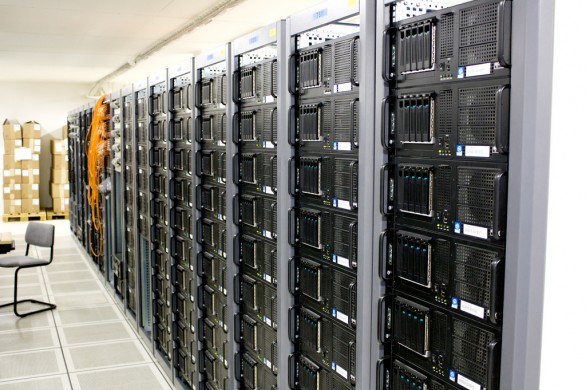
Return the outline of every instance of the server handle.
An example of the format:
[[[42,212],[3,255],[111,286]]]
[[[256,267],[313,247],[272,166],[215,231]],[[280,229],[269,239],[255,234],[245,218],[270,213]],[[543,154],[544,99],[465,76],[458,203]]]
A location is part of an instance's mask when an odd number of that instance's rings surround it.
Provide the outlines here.
[[[359,147],[359,123],[355,124],[356,118],[356,110],[357,104],[359,101],[358,97],[351,102],[350,106],[350,120],[352,143],[355,149]]]
[[[388,249],[389,245],[389,236],[391,232],[390,230],[386,230],[380,234],[379,239],[379,275],[382,280],[387,281],[392,280],[392,261],[389,261],[389,253]]]
[[[297,355],[295,354],[291,354],[288,359],[288,383],[289,389],[296,389],[297,387],[297,379],[296,381],[297,375],[296,377],[297,365],[296,361]]]
[[[236,252],[237,256],[233,256],[233,260],[236,265],[240,266],[242,262],[241,249],[240,235],[238,234],[233,237],[233,247]],[[256,265],[254,268],[256,269]]]
[[[506,173],[502,172],[495,177],[494,186],[494,190],[493,219],[493,237],[499,240],[504,238],[505,233],[504,229],[505,219],[506,200],[507,192],[507,177]]]
[[[296,307],[291,307],[288,311],[288,332],[289,340],[293,343],[297,343],[299,340],[299,335],[297,331],[298,329],[298,323],[297,312]]]
[[[293,95],[297,92],[297,73],[296,64],[297,60],[296,56],[293,54],[289,57],[288,64],[289,74],[288,87],[289,93]]]
[[[240,274],[236,274],[233,278],[233,299],[236,304],[239,305],[242,303],[241,294],[241,278]]]
[[[239,382],[243,379],[242,372],[242,352],[236,352],[234,356],[235,374],[235,379]]]
[[[499,382],[500,378],[500,366],[501,346],[500,341],[494,340],[489,343],[488,347],[487,356],[487,375],[488,379],[487,388],[492,389],[498,387]]]
[[[198,328],[197,333],[199,342],[204,343],[205,343],[205,334],[203,330],[205,325],[204,322],[205,322],[205,318],[204,317],[200,317],[198,320]]]
[[[391,168],[389,164],[386,164],[381,167],[380,171],[381,177],[380,202],[380,210],[383,215],[389,216],[393,208],[391,201],[392,200],[392,196],[390,187],[392,183],[392,179],[390,178]]]
[[[233,212],[232,211],[233,218],[233,222],[235,225],[239,225],[241,221],[240,216],[240,198],[238,194],[237,194],[235,195],[234,195],[232,200]]]
[[[383,74],[382,76],[384,80],[388,82],[393,81],[395,75],[392,70],[393,66],[391,59],[392,47],[392,41],[395,30],[391,28],[392,29],[386,29],[383,34]]]
[[[350,204],[352,209],[356,210],[358,207],[358,199],[354,199],[354,189],[356,185],[359,184],[354,182],[354,175],[356,171],[356,166],[360,163],[356,160],[351,162],[350,167]]]
[[[510,94],[508,86],[502,86],[496,93],[496,121],[495,144],[496,148],[499,153],[508,153],[508,132],[507,130],[509,126],[509,102]]]
[[[358,72],[354,72],[355,69],[358,68],[358,64],[356,62],[356,56],[355,51],[356,45],[360,38],[359,37],[355,37],[352,41],[351,46],[351,64],[352,68],[351,73],[351,83],[352,85],[357,87],[359,86],[359,82],[355,76],[355,74],[358,75]]]
[[[394,134],[394,129],[391,129],[391,115],[390,111],[391,103],[391,97],[386,97],[382,103],[381,140],[382,146],[388,149],[391,149],[394,143],[391,137],[392,134]]]
[[[511,1],[507,0],[501,0],[498,7],[498,13],[497,17],[498,21],[498,27],[497,56],[499,64],[504,67],[511,67],[511,38],[510,34],[511,18]]]
[[[500,319],[501,302],[501,297],[500,293],[503,288],[503,279],[502,277],[503,273],[504,263],[503,259],[499,258],[494,260],[491,264],[490,270],[491,274],[490,302],[489,308],[490,312],[489,320],[494,324],[497,325]]]
[[[242,327],[241,329],[242,323],[241,313],[236,313],[234,317],[234,327],[235,331],[234,332],[234,340],[237,344],[243,341],[242,332]]]
[[[204,277],[203,258],[204,255],[203,252],[198,252],[196,258],[196,272],[198,277],[202,278]]]
[[[296,145],[298,141],[297,126],[297,110],[295,106],[291,106],[289,109],[288,116],[289,122],[288,141],[291,146],[295,146]]]
[[[195,173],[197,177],[202,177],[203,174],[202,169],[202,160],[203,156],[201,151],[199,150],[198,149],[195,153]]]
[[[235,104],[239,104],[240,102],[240,72],[241,71],[237,70],[233,72],[232,77],[232,100]]]
[[[201,81],[197,81],[196,83],[195,90],[195,100],[194,105],[197,109],[201,109],[202,105],[202,85]]]
[[[289,244],[294,246],[297,242],[297,236],[296,232],[297,228],[296,213],[294,208],[290,208],[288,212],[289,237]]]
[[[379,302],[378,313],[379,317],[378,328],[378,339],[382,344],[386,344],[392,341],[390,325],[387,320],[390,316],[388,315],[391,302],[389,302],[391,299],[390,295],[380,298]]]
[[[297,295],[299,291],[298,282],[297,284],[298,274],[297,258],[293,257],[289,259],[288,266],[288,288],[291,295]]]
[[[232,176],[233,182],[235,185],[239,185],[241,180],[240,177],[240,172],[239,165],[240,167],[239,160],[239,153],[236,153],[232,158]]]
[[[237,112],[233,114],[232,123],[232,139],[233,143],[237,144],[241,141],[240,134],[240,114],[241,113]]]
[[[271,136],[271,140],[270,142],[275,146],[277,145],[277,141],[275,139],[275,117],[277,112],[277,108],[273,108],[271,111],[271,130],[270,132]]]
[[[195,138],[196,142],[200,143],[203,142],[203,138],[202,121],[202,117],[203,116],[199,115],[195,118]]]
[[[294,196],[299,192],[297,184],[298,183],[297,172],[296,162],[294,157],[293,157],[289,159],[288,164],[289,171],[288,174],[289,179],[288,182],[288,190],[290,195]]]

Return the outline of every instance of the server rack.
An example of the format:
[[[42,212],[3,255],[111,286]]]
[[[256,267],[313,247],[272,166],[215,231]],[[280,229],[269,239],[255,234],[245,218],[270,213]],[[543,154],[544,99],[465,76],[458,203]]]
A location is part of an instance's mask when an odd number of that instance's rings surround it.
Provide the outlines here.
[[[196,335],[195,290],[195,256],[193,249],[194,226],[193,221],[193,122],[194,118],[193,59],[168,69],[168,106],[169,118],[168,133],[170,149],[169,158],[170,186],[169,190],[170,210],[170,250],[172,273],[173,314],[174,366],[177,376],[187,387],[195,389],[198,383],[198,377],[196,367],[196,356],[198,352]]]
[[[169,180],[170,176],[168,162],[169,143],[168,139],[168,119],[167,98],[168,94],[167,75],[166,70],[148,78],[147,92],[148,106],[148,124],[150,145],[148,150],[139,150],[139,164],[142,158],[148,158],[148,163],[151,169],[150,173],[151,193],[149,198],[150,208],[151,252],[151,264],[153,271],[152,285],[153,311],[153,338],[155,345],[155,350],[162,359],[168,369],[172,372],[173,349],[172,328],[172,299],[169,218]]]
[[[399,388],[413,385],[441,389],[499,389],[503,286],[504,282],[509,129],[509,118],[511,1],[478,0],[409,16],[399,9],[405,5],[389,3],[382,10],[386,22],[382,38],[382,73],[386,89],[381,116],[381,142],[389,162],[381,169],[381,213],[386,216],[387,227],[380,237],[380,276],[386,282],[387,294],[379,304],[379,337],[388,356],[379,361],[378,387],[382,389]]]
[[[290,261],[290,289],[296,296],[296,306],[289,311],[289,330],[291,341],[296,344],[296,354],[292,356],[289,363],[290,387],[297,389],[326,388],[353,389],[357,382],[357,351],[358,298],[357,269],[363,266],[358,253],[358,240],[360,229],[357,215],[363,211],[359,206],[359,190],[360,101],[359,97],[360,83],[360,44],[359,3],[341,10],[338,3],[336,12],[326,6],[292,17],[291,26],[293,55],[289,58],[289,92],[294,95],[294,105],[289,112],[289,143],[295,147],[295,157],[289,161],[289,193],[295,196],[295,207],[289,214],[289,241],[295,248],[295,255]]]
[[[233,291],[231,278],[234,274],[234,263],[230,261],[232,245],[228,228],[228,205],[230,185],[228,179],[232,169],[229,165],[231,144],[228,137],[231,127],[230,120],[230,70],[229,55],[230,47],[226,46],[196,58],[195,80],[195,104],[197,111],[195,139],[197,143],[195,158],[196,189],[195,194],[195,221],[198,285],[197,289],[198,335],[199,346],[198,361],[202,388],[224,390],[234,388],[234,365],[232,359],[232,344],[229,339],[232,334],[232,321],[229,317],[229,313],[233,313],[234,304],[230,295]]]
[[[124,305],[126,296],[125,292],[126,278],[126,263],[125,263],[127,248],[125,244],[126,238],[125,226],[133,217],[132,210],[128,208],[125,196],[129,195],[125,186],[125,167],[123,163],[124,154],[129,153],[123,139],[123,128],[122,99],[119,91],[110,94],[107,100],[109,108],[109,133],[110,137],[108,143],[109,156],[104,163],[104,173],[100,183],[110,182],[111,191],[106,192],[105,188],[102,196],[104,208],[104,234],[103,238],[105,251],[104,256],[104,271],[106,279],[113,287],[116,294]]]
[[[80,215],[77,211],[80,206],[80,195],[79,197],[80,187],[79,183],[81,176],[78,172],[79,164],[76,164],[77,160],[77,151],[79,147],[80,123],[80,115],[78,109],[68,112],[68,165],[70,189],[70,226],[72,233],[76,236],[78,240],[81,240],[83,236],[82,230],[83,226],[79,219]]]
[[[238,149],[233,161],[233,181],[238,187],[238,193],[232,201],[232,212],[236,235],[234,243],[234,260],[239,269],[234,288],[238,312],[235,316],[235,329],[234,338],[239,347],[236,357],[236,378],[240,383],[240,388],[251,389],[276,389],[278,385],[278,375],[280,366],[278,343],[278,308],[280,304],[278,291],[279,269],[284,263],[278,264],[278,167],[277,150],[279,129],[278,116],[278,80],[279,72],[278,49],[278,26],[282,30],[282,25],[273,24],[233,42],[232,99],[235,105],[231,138]],[[287,327],[282,327],[280,333],[284,332]]]
[[[132,86],[122,88],[120,97],[121,110],[122,136],[121,140],[123,147],[122,159],[121,163],[123,172],[122,177],[123,181],[121,186],[123,190],[122,199],[122,206],[124,213],[122,230],[124,234],[123,241],[123,262],[124,266],[123,277],[125,284],[124,292],[125,298],[125,309],[136,319],[138,314],[138,268],[137,264],[138,258],[137,211],[138,206],[137,202],[138,196],[136,189],[136,180],[137,176],[136,165],[136,136],[133,117],[134,96]]]
[[[135,161],[135,184],[133,188],[136,192],[135,203],[136,216],[135,221],[138,297],[139,312],[137,326],[142,336],[152,342],[153,302],[152,282],[153,278],[152,258],[150,234],[150,204],[152,184],[150,178],[152,174],[148,154],[150,141],[147,80],[140,82],[134,83],[132,89],[132,120],[134,139],[133,145],[135,149],[134,157]]]

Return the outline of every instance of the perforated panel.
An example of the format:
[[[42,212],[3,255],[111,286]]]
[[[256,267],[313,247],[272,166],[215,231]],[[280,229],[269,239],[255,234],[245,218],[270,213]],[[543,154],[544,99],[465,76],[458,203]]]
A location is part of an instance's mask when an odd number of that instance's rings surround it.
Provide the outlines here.
[[[460,222],[487,227],[492,226],[493,219],[494,199],[494,184],[495,178],[499,171],[494,169],[466,168],[460,167],[458,170],[458,204],[457,217]]]
[[[459,320],[454,320],[453,325],[453,355],[452,364],[454,369],[461,374],[485,386],[487,383],[488,349],[489,343],[496,337],[493,333],[482,330]]]
[[[496,252],[459,244],[456,244],[455,275],[455,285],[456,295],[461,299],[484,307],[485,309],[490,307],[490,290],[492,281],[491,278],[491,265],[497,256]]]
[[[442,20],[440,37],[439,48],[439,57],[442,59],[450,58],[453,56],[453,52],[454,16],[453,14],[447,14],[442,16]]]

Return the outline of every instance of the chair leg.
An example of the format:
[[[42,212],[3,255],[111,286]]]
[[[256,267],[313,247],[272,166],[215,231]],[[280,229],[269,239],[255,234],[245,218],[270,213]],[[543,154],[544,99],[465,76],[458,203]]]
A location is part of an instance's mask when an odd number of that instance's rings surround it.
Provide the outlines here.
[[[0,308],[12,305],[13,309],[15,315],[21,318],[34,314],[46,311],[55,309],[57,306],[54,304],[49,303],[32,299],[19,300],[17,299],[18,283],[18,273],[21,268],[31,268],[29,267],[18,267],[15,272],[14,291],[14,298],[13,302],[1,305],[0,304]],[[26,303],[28,302],[46,306],[42,309],[31,311],[24,313],[18,313],[18,304]]]

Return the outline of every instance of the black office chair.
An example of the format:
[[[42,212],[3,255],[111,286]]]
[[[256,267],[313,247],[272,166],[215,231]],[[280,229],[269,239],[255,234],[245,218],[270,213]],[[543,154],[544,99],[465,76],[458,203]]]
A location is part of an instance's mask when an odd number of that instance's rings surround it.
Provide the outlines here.
[[[13,310],[16,316],[21,317],[25,317],[29,315],[55,309],[56,305],[46,302],[39,301],[31,299],[17,301],[18,281],[18,272],[22,269],[49,265],[53,259],[54,232],[55,226],[47,223],[30,222],[27,227],[25,235],[25,240],[27,244],[26,251],[24,256],[14,256],[0,257],[0,267],[7,268],[12,268],[16,267],[14,283],[14,301],[6,304],[0,305],[0,307],[5,307],[13,305]],[[30,245],[47,248],[50,248],[50,256],[49,260],[36,258],[28,256]],[[26,313],[19,313],[17,308],[18,304],[29,302],[46,306],[38,310],[30,311]]]

